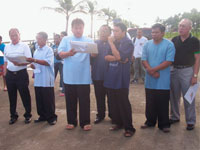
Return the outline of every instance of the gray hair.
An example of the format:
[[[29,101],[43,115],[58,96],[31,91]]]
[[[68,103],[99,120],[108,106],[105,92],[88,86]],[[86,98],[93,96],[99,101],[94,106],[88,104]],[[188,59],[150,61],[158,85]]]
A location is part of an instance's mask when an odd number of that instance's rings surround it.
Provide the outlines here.
[[[37,35],[41,36],[43,39],[47,40],[48,38],[48,34],[45,32],[39,32]]]

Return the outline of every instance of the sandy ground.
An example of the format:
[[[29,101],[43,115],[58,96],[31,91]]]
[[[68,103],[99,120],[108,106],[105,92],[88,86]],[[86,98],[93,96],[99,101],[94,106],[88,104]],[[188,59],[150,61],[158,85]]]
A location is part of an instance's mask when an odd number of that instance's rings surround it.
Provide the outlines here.
[[[29,124],[24,124],[24,120],[23,116],[24,110],[21,100],[18,95],[18,101],[17,110],[19,114],[18,121],[13,125],[8,125],[9,117],[9,105],[7,92],[2,91],[2,79],[0,79],[0,129],[0,150],[59,150],[63,149],[68,150],[200,150],[200,94],[199,90],[196,99],[196,105],[197,119],[196,128],[192,131],[185,130],[186,125],[185,123],[184,108],[182,100],[181,103],[181,121],[171,127],[171,132],[166,134],[159,130],[157,127],[144,130],[140,129],[140,125],[144,124],[145,118],[145,107],[144,86],[142,83],[135,85],[130,85],[130,100],[132,105],[133,115],[133,123],[137,131],[133,137],[129,138],[125,138],[123,135],[123,130],[115,132],[108,131],[111,125],[108,117],[101,123],[97,125],[93,124],[96,112],[96,105],[93,86],[91,84],[91,113],[92,131],[86,132],[79,127],[75,128],[72,132],[65,129],[66,121],[66,113],[64,97],[59,97],[59,85],[58,87],[59,76],[56,81],[55,89],[56,101],[56,113],[58,116],[58,123],[54,126],[50,126],[45,122],[37,124],[33,123],[33,121]],[[33,80],[31,77],[32,72],[29,70],[30,78],[30,88],[32,100],[32,108],[33,120],[39,118],[36,111],[35,100],[33,85]]]

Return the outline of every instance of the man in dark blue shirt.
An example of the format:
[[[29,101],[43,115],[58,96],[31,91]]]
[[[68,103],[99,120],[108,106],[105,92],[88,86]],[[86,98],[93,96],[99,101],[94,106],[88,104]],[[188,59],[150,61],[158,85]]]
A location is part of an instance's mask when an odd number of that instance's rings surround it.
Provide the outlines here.
[[[97,114],[96,118],[94,122],[96,124],[102,121],[105,117],[105,112],[106,108],[105,104],[106,94],[106,89],[103,84],[104,84],[104,78],[105,70],[107,66],[108,62],[106,62],[104,58],[105,56],[108,52],[109,49],[110,51],[110,46],[108,42],[108,38],[111,34],[111,28],[107,25],[103,25],[100,27],[99,34],[99,40],[96,41],[98,48],[98,55],[96,54],[92,54],[91,62],[92,66],[92,78],[94,86],[96,100],[97,106]],[[109,117],[111,118],[110,108],[110,104],[108,100],[108,105]]]
[[[134,47],[130,39],[128,39],[126,35],[127,28],[123,23],[119,23],[114,25],[113,33],[114,35],[113,37],[109,37],[108,40],[111,50],[108,55],[105,56],[105,60],[109,62],[107,70],[105,76],[104,85],[107,89],[108,87],[108,92],[109,100],[111,101],[112,105],[112,120],[115,125],[116,126],[111,127],[110,130],[117,130],[123,127],[124,127],[125,131],[124,136],[127,137],[131,137],[134,133],[136,131],[132,124],[132,111],[128,96],[129,92],[130,72],[131,59]]]

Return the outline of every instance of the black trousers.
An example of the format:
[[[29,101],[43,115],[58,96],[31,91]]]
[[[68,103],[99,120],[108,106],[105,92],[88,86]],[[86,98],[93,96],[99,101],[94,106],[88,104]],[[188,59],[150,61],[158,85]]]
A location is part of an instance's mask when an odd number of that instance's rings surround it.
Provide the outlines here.
[[[40,118],[40,119],[47,120],[49,122],[54,122],[52,121],[57,120],[57,115],[55,113],[55,102],[54,87],[35,87],[35,94],[36,100],[37,112]]]
[[[18,113],[16,112],[17,100],[17,90],[18,90],[22,100],[23,105],[25,109],[24,117],[26,118],[30,118],[32,116],[31,113],[31,98],[28,86],[29,86],[29,77],[26,69],[24,69],[19,71],[13,72],[7,70],[6,76],[6,80],[8,92],[9,99],[10,105],[10,117],[13,118],[18,118]]]
[[[64,84],[65,88],[65,96],[67,112],[67,118],[68,124],[72,124],[75,126],[77,126],[77,104],[79,101],[79,118],[80,126],[83,128],[85,125],[90,124],[90,85],[74,85]]]
[[[111,111],[112,113],[112,119],[114,123],[115,124],[119,126],[123,126],[125,130],[129,130],[133,131],[132,118],[132,110],[130,102],[128,97],[129,91],[129,89],[108,89],[108,94],[111,101],[112,107]]]
[[[97,113],[98,111],[97,116],[98,118],[103,119],[105,118],[106,104],[106,99],[107,91],[103,84],[105,82],[102,80],[93,80],[95,93],[97,108]],[[108,111],[108,115],[111,119],[111,115],[110,108],[111,107],[110,102],[107,96]]]
[[[169,104],[170,94],[170,90],[161,90],[149,89],[145,89],[146,95],[146,110],[145,115],[146,113],[146,119],[147,119],[145,123],[146,124],[150,126],[155,126],[158,119],[158,127],[161,129],[165,127],[170,127],[169,118]]]

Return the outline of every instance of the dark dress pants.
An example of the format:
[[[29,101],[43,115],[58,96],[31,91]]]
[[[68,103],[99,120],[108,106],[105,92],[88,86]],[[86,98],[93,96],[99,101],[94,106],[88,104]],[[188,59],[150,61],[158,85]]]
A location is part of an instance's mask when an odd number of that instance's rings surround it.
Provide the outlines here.
[[[97,106],[97,116],[99,119],[103,119],[105,118],[106,104],[106,89],[103,84],[104,84],[104,81],[102,80],[95,80],[93,81],[94,85],[95,94]],[[111,119],[110,106],[111,108],[109,101],[109,99],[107,99],[108,103],[108,115]]]
[[[30,118],[32,116],[31,113],[31,98],[28,86],[29,84],[29,77],[26,69],[24,69],[19,71],[13,72],[7,70],[6,76],[6,80],[8,92],[9,99],[10,105],[10,110],[11,118],[18,118],[18,115],[16,111],[17,101],[17,90],[18,90],[22,100],[23,105],[25,109],[24,117],[26,118]]]
[[[55,113],[55,102],[54,87],[35,87],[35,94],[36,100],[37,112],[40,117],[41,120],[47,120],[49,122],[54,122],[52,121],[57,120],[57,115]]]
[[[163,90],[147,89],[147,88],[145,89],[146,95],[146,110],[145,115],[146,113],[146,119],[147,119],[145,123],[146,124],[150,126],[155,126],[158,119],[158,128],[162,129],[168,127],[170,127],[169,118],[169,105],[170,91],[168,90]]]
[[[108,89],[108,93],[112,102],[112,117],[113,123],[119,126],[124,127],[125,130],[135,131],[134,130],[132,123],[132,110],[130,102],[128,97],[129,89],[125,89],[125,88],[123,89]]]
[[[68,124],[72,124],[75,126],[77,126],[77,105],[79,102],[79,118],[80,126],[83,128],[85,125],[90,124],[90,85],[74,85],[64,84],[65,86],[65,96],[67,112],[67,118]]]

